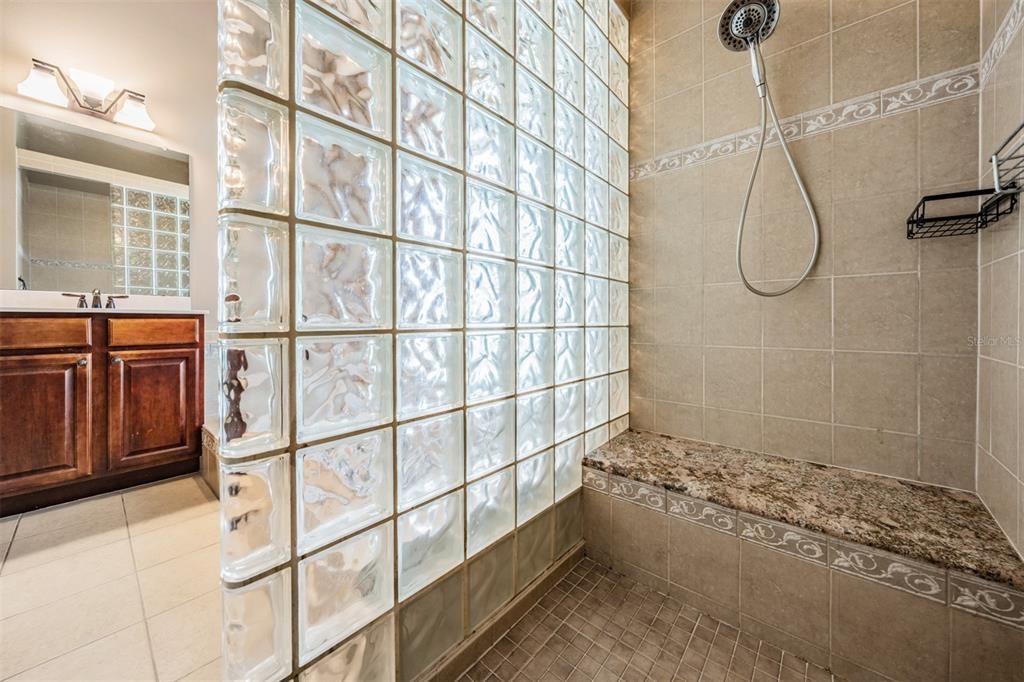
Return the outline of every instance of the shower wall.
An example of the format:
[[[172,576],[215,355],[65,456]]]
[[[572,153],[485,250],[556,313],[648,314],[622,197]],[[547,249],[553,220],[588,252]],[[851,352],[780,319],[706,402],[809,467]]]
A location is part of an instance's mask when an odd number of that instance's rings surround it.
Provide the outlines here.
[[[977,303],[977,239],[973,237],[907,241],[904,222],[922,194],[973,188],[978,174],[979,9],[977,2],[857,2],[818,0],[783,2],[779,27],[763,46],[769,85],[822,226],[822,252],[810,279],[789,295],[767,300],[748,293],[739,281],[735,263],[736,222],[753,160],[759,110],[746,55],[725,51],[716,34],[725,0],[638,0],[633,7],[631,46],[631,426],[802,459],[968,489],[975,488],[975,422]],[[750,201],[744,255],[745,271],[765,287],[776,288],[800,272],[810,249],[808,218],[773,132]]]
[[[1024,436],[1021,408],[1024,404],[1024,356],[1020,352],[1023,303],[1021,213],[1020,209],[1013,215],[982,232],[979,241],[980,284],[979,379],[977,463],[978,493],[1020,553],[1024,554],[1024,457],[1021,452]],[[990,187],[987,159],[1024,119],[1024,40],[1021,29],[1024,18],[1024,3],[984,0],[981,4],[982,48],[986,56],[982,78],[980,129],[981,184]]]

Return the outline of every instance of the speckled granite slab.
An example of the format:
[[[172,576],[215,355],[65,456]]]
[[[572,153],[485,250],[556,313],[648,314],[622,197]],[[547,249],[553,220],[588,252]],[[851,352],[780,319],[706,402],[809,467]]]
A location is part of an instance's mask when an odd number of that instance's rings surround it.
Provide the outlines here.
[[[1024,590],[1024,565],[979,499],[973,494],[785,458],[769,456],[696,441],[629,430],[587,454],[583,465],[717,504],[974,575]]]

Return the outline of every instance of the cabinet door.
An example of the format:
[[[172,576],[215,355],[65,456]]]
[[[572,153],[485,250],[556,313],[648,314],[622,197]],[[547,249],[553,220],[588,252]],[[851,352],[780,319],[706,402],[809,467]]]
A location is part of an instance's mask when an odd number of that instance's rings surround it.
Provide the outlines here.
[[[7,495],[66,482],[89,476],[92,472],[91,448],[93,411],[91,355],[86,353],[28,355],[0,357],[0,494]]]
[[[199,350],[195,348],[159,350],[138,350],[111,352],[108,376],[108,435],[109,467],[113,470],[141,466],[152,466],[187,458],[195,454],[199,427],[195,412],[199,403],[198,386]]]

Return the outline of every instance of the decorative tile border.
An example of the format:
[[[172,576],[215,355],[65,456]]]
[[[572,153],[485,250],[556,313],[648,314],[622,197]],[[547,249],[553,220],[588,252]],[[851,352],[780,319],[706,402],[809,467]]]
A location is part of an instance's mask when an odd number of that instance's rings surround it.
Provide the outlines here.
[[[609,475],[611,495],[661,512],[666,511],[666,492],[663,488],[651,486],[614,475]]]
[[[607,492],[609,487],[609,477],[607,473],[599,470],[588,467],[583,467],[583,479],[582,484],[584,488],[588,488],[600,492]]]
[[[715,505],[692,497],[670,492],[668,496],[668,514],[687,520],[730,535],[737,535],[737,511]]]
[[[984,54],[980,63],[980,79],[981,85],[985,85],[991,76],[992,72],[1002,57],[1006,53],[1024,22],[1024,0],[1014,0],[1003,19],[989,47]]]
[[[1024,630],[1024,593],[1019,592],[955,572],[949,571],[949,604],[953,607],[1004,623],[1020,629]]]
[[[112,264],[88,263],[77,261],[35,258],[29,259],[30,264],[48,267],[101,271],[117,272],[124,266],[116,266]]]
[[[826,564],[827,544],[825,537],[799,528],[743,513],[739,516],[740,530],[740,537],[748,540],[822,565]]]
[[[829,541],[829,564],[831,568],[847,574],[881,583],[900,590],[945,604],[946,596],[946,571],[861,545],[834,540]]]

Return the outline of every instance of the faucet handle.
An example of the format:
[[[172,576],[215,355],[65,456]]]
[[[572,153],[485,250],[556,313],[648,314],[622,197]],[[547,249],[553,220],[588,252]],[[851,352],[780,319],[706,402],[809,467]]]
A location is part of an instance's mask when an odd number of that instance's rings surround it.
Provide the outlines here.
[[[62,292],[62,296],[69,297],[74,297],[78,299],[76,308],[87,308],[88,306],[86,302],[86,294],[68,293]]]
[[[130,297],[127,295],[118,295],[108,294],[106,303],[105,308],[110,309],[116,309],[115,299],[126,299]]]

